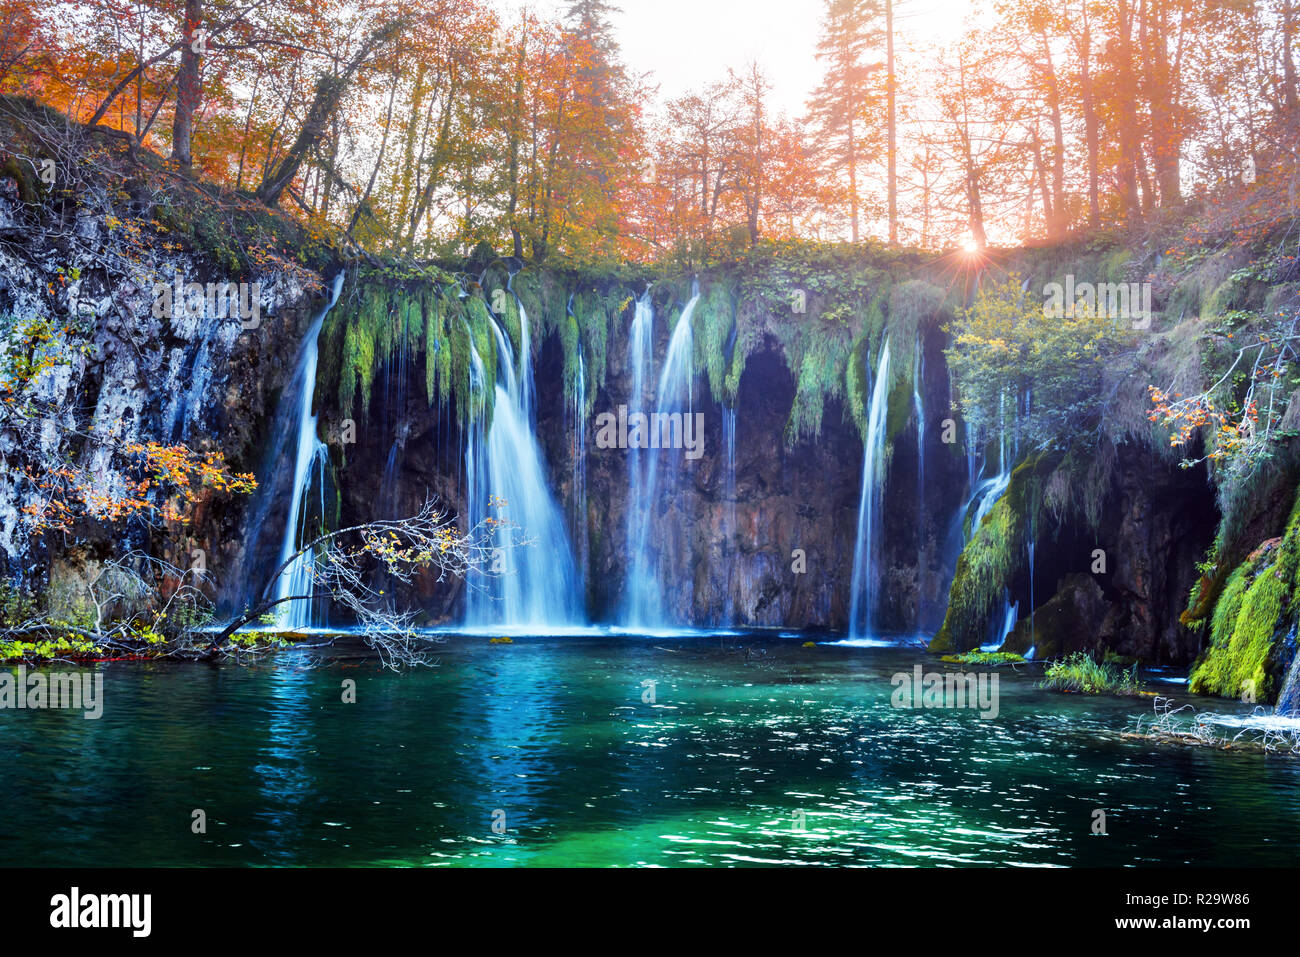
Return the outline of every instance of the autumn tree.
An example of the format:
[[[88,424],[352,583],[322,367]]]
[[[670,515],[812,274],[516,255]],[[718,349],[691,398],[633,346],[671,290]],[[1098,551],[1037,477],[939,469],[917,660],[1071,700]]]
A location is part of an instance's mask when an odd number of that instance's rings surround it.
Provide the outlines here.
[[[869,57],[882,46],[881,11],[878,0],[827,0],[816,54],[826,72],[809,105],[809,120],[820,135],[824,167],[829,175],[847,177],[851,238],[856,243],[860,236],[862,166],[879,153],[879,126],[870,119],[878,113],[879,95],[873,88],[882,65]]]

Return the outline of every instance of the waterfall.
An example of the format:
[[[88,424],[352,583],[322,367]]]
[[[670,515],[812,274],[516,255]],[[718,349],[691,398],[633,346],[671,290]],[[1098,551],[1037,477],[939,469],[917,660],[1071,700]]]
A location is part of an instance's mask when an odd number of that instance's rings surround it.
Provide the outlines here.
[[[390,447],[386,462],[379,493],[377,514],[382,517],[391,518],[399,518],[397,511],[398,473],[401,449],[401,439],[395,439]]]
[[[864,458],[858,519],[854,553],[849,630],[850,639],[856,640],[870,633],[875,606],[875,590],[877,574],[877,557],[875,515],[883,479],[884,438],[888,392],[889,344],[886,338],[881,350],[868,412],[868,428],[864,443]]]
[[[582,352],[579,345],[574,395],[571,407],[573,419],[569,432],[571,439],[571,528],[577,547],[577,566],[579,577],[584,579],[588,562],[587,505],[586,475],[587,467],[587,449],[585,420],[586,398],[585,365]]]
[[[628,416],[645,413],[645,385],[651,378],[653,355],[653,308],[650,301],[650,292],[649,287],[636,304],[629,338],[628,359],[632,381],[628,404]],[[628,474],[628,495],[625,521],[626,533],[624,554],[628,563],[628,572],[625,618],[629,617],[638,598],[632,591],[642,579],[639,568],[633,570],[638,554],[637,548],[641,532],[644,478],[640,449],[634,445],[627,450]]]
[[[1011,478],[1011,464],[1007,452],[1007,432],[1003,410],[1003,402],[1000,398],[998,454],[999,460],[998,471],[994,476],[977,483],[972,483],[972,494],[959,514],[960,521],[973,512],[968,533],[964,534],[963,543],[968,542],[980,525],[984,518],[1005,492],[1009,486]]]
[[[314,626],[314,554],[310,548],[296,555],[306,538],[304,502],[313,481],[320,496],[320,515],[324,515],[324,474],[328,459],[328,448],[317,438],[317,418],[312,412],[318,357],[318,337],[325,318],[338,299],[344,281],[341,271],[333,280],[329,301],[311,326],[304,341],[293,383],[297,398],[297,424],[293,490],[277,566],[290,562],[276,581],[275,596],[277,600],[303,597],[294,601],[284,601],[276,607],[277,626],[286,630],[299,630]]]
[[[998,651],[1016,625],[1018,618],[1018,603],[1012,603],[1008,591],[1004,588],[1004,597],[1003,612],[1000,618],[995,619],[993,629],[989,636],[990,641],[980,647],[980,651],[991,652]]]
[[[735,605],[731,579],[735,572],[735,562],[737,527],[736,514],[736,409],[723,407],[724,479],[725,522],[724,537],[726,544],[724,555],[728,570],[724,616],[724,624],[730,625],[735,623]]]
[[[917,498],[916,601],[916,626],[919,633],[925,621],[922,604],[925,593],[924,582],[926,564],[925,543],[925,420],[923,398],[923,377],[924,371],[922,341],[918,330],[913,366],[913,405],[916,422],[917,460],[917,477],[916,494]]]
[[[1029,598],[1029,627],[1031,647],[1025,655],[1026,659],[1032,659],[1036,643],[1036,636],[1034,630],[1035,593],[1034,588],[1035,543],[1032,530],[1028,544]]]
[[[531,344],[529,322],[523,302],[516,296],[514,297],[518,312],[520,333],[520,349],[518,378],[520,399],[519,404],[524,417],[531,427],[535,424],[535,387],[531,357]],[[512,274],[506,288],[510,289],[514,278]],[[578,359],[581,365],[581,354]]]
[[[560,509],[551,495],[542,454],[530,421],[528,386],[520,380],[525,372],[531,377],[531,361],[524,355],[516,375],[514,350],[495,318],[489,319],[498,350],[497,382],[490,384],[485,381],[483,362],[471,340],[471,389],[483,397],[487,388],[494,388],[492,423],[484,436],[482,407],[475,408],[466,453],[467,496],[471,529],[488,517],[505,522],[488,534],[489,573],[484,580],[469,583],[465,623],[472,628],[507,627],[531,631],[553,631],[579,623],[582,617],[578,575]],[[501,509],[489,514],[492,503],[500,503]],[[521,330],[521,347],[528,342]]]
[[[1300,718],[1300,650],[1297,650],[1293,657],[1276,704],[1275,713],[1280,716]],[[1288,636],[1289,644],[1296,645],[1296,629],[1293,625]]]
[[[668,456],[671,465],[677,466],[682,450],[650,449],[643,482],[635,478],[641,467],[640,455],[628,458],[633,485],[628,503],[629,524],[632,530],[628,560],[628,575],[624,621],[632,627],[651,627],[664,625],[663,598],[655,558],[650,553],[650,532],[659,495],[660,460]],[[689,416],[693,411],[693,345],[692,316],[700,295],[695,282],[691,299],[686,304],[672,334],[656,391],[657,413],[685,412]],[[641,343],[637,325],[641,318],[639,305],[633,324],[634,402],[640,404],[640,372],[648,361],[648,347],[640,356],[636,354]],[[665,487],[671,486],[680,471],[679,467],[667,475]],[[648,342],[651,319],[647,319],[645,335]]]

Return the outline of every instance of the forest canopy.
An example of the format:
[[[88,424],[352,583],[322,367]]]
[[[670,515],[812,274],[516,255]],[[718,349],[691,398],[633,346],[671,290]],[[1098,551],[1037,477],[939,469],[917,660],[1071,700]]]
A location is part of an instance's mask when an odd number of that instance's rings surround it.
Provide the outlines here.
[[[815,49],[821,80],[798,116],[777,109],[765,63],[721,64],[705,87],[670,98],[623,62],[615,37],[616,8],[603,0],[572,0],[553,17],[476,0],[321,0],[305,10],[287,0],[59,0],[37,7],[24,0],[0,0],[0,93],[30,97],[168,157],[179,169],[279,208],[343,243],[376,255],[421,258],[464,255],[480,243],[536,262],[557,256],[580,264],[667,261],[694,268],[769,240],[884,240],[931,249],[1055,239],[1074,232],[1173,222],[1192,203],[1224,227],[1249,232],[1292,212],[1297,134],[1297,84],[1292,53],[1295,0],[1204,2],[1197,0],[1000,0],[976,6],[956,39],[940,47],[909,31],[908,6],[895,0],[825,0]]]

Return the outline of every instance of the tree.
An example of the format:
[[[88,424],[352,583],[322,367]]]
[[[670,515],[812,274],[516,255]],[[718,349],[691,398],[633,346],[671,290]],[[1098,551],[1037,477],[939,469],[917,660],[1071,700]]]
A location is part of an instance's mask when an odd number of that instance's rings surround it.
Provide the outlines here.
[[[375,26],[366,36],[359,48],[338,73],[322,75],[317,80],[312,101],[296,139],[285,155],[265,176],[257,191],[258,198],[269,207],[277,205],[282,194],[296,176],[309,151],[315,149],[324,137],[327,125],[338,110],[352,77],[381,49],[401,33],[405,26],[403,20],[395,20]]]
[[[965,224],[976,249],[984,249],[988,244],[986,223],[992,212],[989,200],[1006,195],[1012,171],[1019,165],[1017,145],[1012,135],[1023,121],[1007,88],[985,55],[977,37],[973,34],[957,44],[945,60],[937,92],[939,137],[933,142],[943,147],[945,160],[954,180],[953,197],[966,212]]]
[[[881,64],[867,62],[868,51],[879,47],[883,36],[878,24],[881,13],[878,0],[827,0],[816,56],[825,64],[825,74],[809,105],[809,120],[821,135],[825,169],[831,174],[847,176],[852,242],[859,242],[861,197],[859,183],[861,166],[876,153],[876,130],[866,119],[874,110],[878,97],[871,93],[871,83]]]
[[[1012,274],[1002,281],[983,282],[970,308],[961,311],[951,325],[952,346],[945,352],[965,420],[981,435],[1013,433],[1021,448],[1053,442],[1060,437],[1084,433],[1097,424],[1103,404],[1102,373],[1132,342],[1132,332],[1106,314],[1106,309],[1067,304],[1061,316],[1045,316],[1043,299],[1026,288],[1019,276]],[[1033,400],[1026,410],[1023,398],[1032,391]]]
[[[898,241],[897,135],[897,111],[896,96],[897,88],[894,43],[894,0],[883,0],[885,11],[886,69],[887,132],[886,152],[887,156],[887,194],[889,243],[894,246]]]

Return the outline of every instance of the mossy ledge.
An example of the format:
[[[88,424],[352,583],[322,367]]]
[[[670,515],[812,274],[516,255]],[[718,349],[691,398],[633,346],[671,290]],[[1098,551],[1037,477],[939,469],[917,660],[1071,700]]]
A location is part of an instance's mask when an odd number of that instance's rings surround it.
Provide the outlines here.
[[[487,383],[494,381],[499,358],[490,318],[495,315],[519,361],[525,343],[535,355],[552,336],[562,348],[564,391],[569,400],[576,396],[580,362],[585,384],[584,418],[590,415],[613,370],[621,369],[636,301],[650,290],[657,341],[670,335],[697,283],[700,297],[692,316],[694,372],[704,380],[715,403],[733,405],[749,357],[768,349],[780,354],[796,385],[785,434],[787,445],[819,440],[828,399],[839,400],[844,416],[865,434],[872,373],[886,336],[891,341],[888,430],[891,442],[912,420],[913,351],[952,314],[952,294],[927,279],[911,275],[917,264],[859,252],[850,263],[833,255],[823,263],[812,249],[786,251],[786,257],[729,263],[695,276],[662,276],[647,270],[596,275],[568,270],[516,265],[499,259],[472,276],[451,264],[365,269],[352,277],[322,330],[318,390],[346,418],[369,413],[371,387],[386,362],[401,361],[422,367],[429,406],[450,404],[462,424],[491,412],[492,390],[469,396],[470,343],[482,360]]]
[[[1210,642],[1191,670],[1189,691],[1270,703],[1276,701],[1286,669],[1295,651],[1295,636],[1300,617],[1300,498],[1298,494],[1281,537],[1265,541],[1231,572],[1215,605],[1211,623]]]

